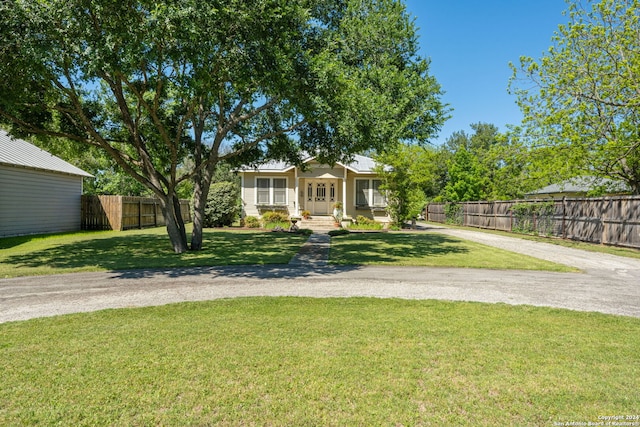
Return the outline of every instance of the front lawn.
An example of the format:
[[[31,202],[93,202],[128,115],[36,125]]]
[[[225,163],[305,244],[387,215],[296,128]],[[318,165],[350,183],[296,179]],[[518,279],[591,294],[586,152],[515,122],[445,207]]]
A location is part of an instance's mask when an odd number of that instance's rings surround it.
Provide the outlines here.
[[[437,233],[422,232],[418,233],[385,233],[361,234],[355,233],[333,237],[331,242],[330,259],[333,264],[371,264],[439,267],[481,268],[502,269],[545,270],[561,272],[577,271],[570,267],[461,239]]]
[[[207,229],[204,233],[203,250],[176,255],[172,250],[164,227],[142,230],[68,233],[62,234],[0,238],[0,278],[77,272],[155,268],[170,268],[233,265],[287,264],[309,237],[297,234],[233,229]],[[332,237],[330,256],[332,262],[338,264],[382,264],[420,266],[507,269],[526,269],[560,271],[577,271],[568,267],[467,241],[434,233],[372,233]]]
[[[308,238],[304,235],[258,231],[228,230],[205,230],[203,237],[203,250],[176,255],[172,250],[165,227],[142,230],[68,233],[53,235],[27,236],[0,239],[0,278],[34,275],[56,274],[83,271],[119,270],[149,268],[168,268],[247,264],[251,265],[288,263]]]
[[[640,397],[640,319],[553,309],[471,303],[369,299],[249,298],[125,310],[121,309],[0,324],[0,425],[162,425],[166,426],[201,425],[235,426],[240,425],[457,425],[560,425],[567,422],[596,423],[600,416],[637,414]]]

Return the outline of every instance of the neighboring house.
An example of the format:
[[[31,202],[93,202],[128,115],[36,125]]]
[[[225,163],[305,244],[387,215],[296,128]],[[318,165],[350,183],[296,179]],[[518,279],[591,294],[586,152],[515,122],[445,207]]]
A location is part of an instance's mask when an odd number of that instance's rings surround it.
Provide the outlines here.
[[[596,192],[606,196],[610,196],[624,194],[628,194],[629,190],[624,182],[589,176],[584,176],[570,179],[558,184],[553,184],[532,192],[525,194],[526,199],[554,198],[573,197],[586,197],[591,193]]]
[[[81,230],[81,201],[83,178],[92,176],[84,171],[45,151],[21,139],[13,139],[4,131],[0,129],[0,237],[8,236]]]
[[[380,189],[382,181],[374,171],[375,163],[373,159],[358,154],[350,164],[337,163],[334,167],[319,163],[312,156],[305,161],[305,170],[283,162],[272,161],[253,168],[245,167],[240,169],[241,183],[241,195],[244,209],[243,216],[258,216],[267,211],[284,211],[290,215],[301,215],[303,211],[309,211],[311,215],[322,216],[331,215],[335,204],[339,202],[343,205],[343,215],[353,217],[361,215],[381,221],[388,221],[385,198]]]

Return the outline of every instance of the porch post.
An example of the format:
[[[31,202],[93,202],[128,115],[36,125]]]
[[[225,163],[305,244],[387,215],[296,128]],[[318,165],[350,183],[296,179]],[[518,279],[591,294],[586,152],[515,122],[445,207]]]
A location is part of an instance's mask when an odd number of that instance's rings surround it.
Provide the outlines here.
[[[343,215],[344,217],[348,216],[347,209],[346,197],[347,181],[347,169],[345,166],[343,170],[342,189],[342,195]]]
[[[294,168],[295,184],[295,191],[294,204],[294,208],[296,216],[300,215],[301,214],[300,207],[299,184],[298,169],[297,167]]]

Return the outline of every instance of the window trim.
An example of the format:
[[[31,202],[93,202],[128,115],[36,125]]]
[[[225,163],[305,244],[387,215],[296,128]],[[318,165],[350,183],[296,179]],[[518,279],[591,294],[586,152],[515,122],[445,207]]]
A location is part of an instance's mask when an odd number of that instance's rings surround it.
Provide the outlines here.
[[[256,206],[288,206],[289,202],[289,188],[288,177],[281,177],[277,176],[273,177],[265,176],[256,176],[254,183],[254,201]],[[268,203],[259,203],[258,198],[258,193],[260,188],[258,185],[258,180],[268,180],[269,184],[268,188],[269,190],[269,198]],[[284,185],[283,189],[285,198],[284,203],[275,203],[275,197],[276,189],[274,185],[274,180],[284,180]]]

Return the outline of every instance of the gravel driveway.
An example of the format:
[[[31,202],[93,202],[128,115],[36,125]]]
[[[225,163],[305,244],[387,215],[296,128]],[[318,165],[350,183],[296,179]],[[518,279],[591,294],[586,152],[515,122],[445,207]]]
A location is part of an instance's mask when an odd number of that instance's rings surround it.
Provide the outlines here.
[[[613,256],[473,231],[431,227],[428,231],[442,233],[580,268],[581,273],[559,273],[532,271],[505,271],[473,269],[365,266],[334,266],[321,262],[313,264],[299,262],[286,265],[196,268],[186,269],[121,271],[7,279],[0,280],[0,322],[111,308],[148,306],[188,301],[195,301],[252,296],[370,297],[414,299],[435,299],[546,306],[640,317],[640,260]],[[303,252],[320,257],[326,255],[327,239],[315,236]]]

